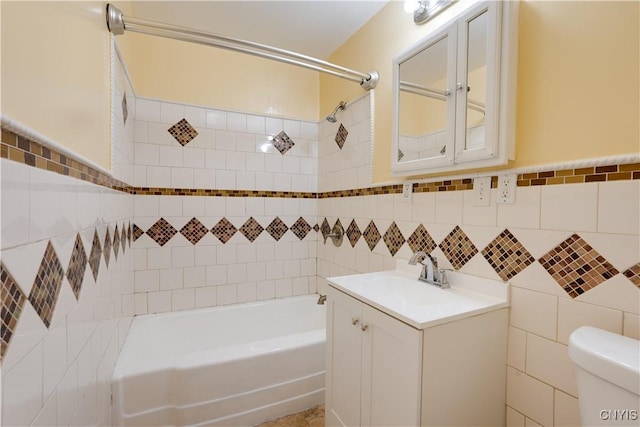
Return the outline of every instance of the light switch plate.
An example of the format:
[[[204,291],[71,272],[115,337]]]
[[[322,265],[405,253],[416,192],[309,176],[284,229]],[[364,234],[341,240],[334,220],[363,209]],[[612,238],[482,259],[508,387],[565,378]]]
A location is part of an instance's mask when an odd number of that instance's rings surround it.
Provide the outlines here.
[[[473,206],[482,207],[490,206],[491,180],[490,175],[485,177],[480,177],[474,178],[473,183]]]
[[[403,201],[410,202],[412,198],[413,188],[413,183],[409,182],[410,183],[404,183],[403,186],[403,191],[402,193],[403,197]]]

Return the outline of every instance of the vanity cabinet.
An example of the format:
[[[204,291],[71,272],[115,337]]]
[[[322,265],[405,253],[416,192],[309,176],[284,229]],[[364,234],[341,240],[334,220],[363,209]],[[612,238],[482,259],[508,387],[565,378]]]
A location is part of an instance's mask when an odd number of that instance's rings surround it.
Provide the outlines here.
[[[420,415],[420,386],[422,332],[337,290],[330,287],[327,300],[327,355],[326,426],[404,426],[419,425]]]
[[[327,293],[326,415],[326,426],[435,426],[484,425],[499,426],[505,424],[506,341],[508,324],[507,307],[422,329],[418,329],[329,285]]]
[[[517,2],[490,1],[475,4],[395,58],[393,65],[394,104],[392,158],[392,171],[394,175],[409,175],[503,165],[514,158],[515,136],[515,105],[517,62]]]

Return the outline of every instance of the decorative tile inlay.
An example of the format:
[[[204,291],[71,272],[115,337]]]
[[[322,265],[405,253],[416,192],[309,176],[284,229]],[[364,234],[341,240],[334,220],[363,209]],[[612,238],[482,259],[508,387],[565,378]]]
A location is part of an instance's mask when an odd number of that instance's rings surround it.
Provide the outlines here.
[[[266,231],[278,242],[286,232],[287,232],[288,228],[286,224],[278,217],[277,217],[267,226]]]
[[[175,138],[177,142],[184,146],[191,142],[194,138],[198,136],[198,132],[193,128],[187,120],[183,118],[178,122],[168,129],[168,132]]]
[[[48,328],[50,324],[61,287],[64,272],[57,256],[51,242],[48,242],[47,247],[39,268],[31,291],[28,299],[35,310]]]
[[[161,218],[147,230],[146,234],[159,244],[160,246],[164,246],[177,232],[177,230],[163,218]]]
[[[132,226],[130,222],[128,222],[127,227],[127,231],[126,229],[127,235],[127,240],[129,248],[130,248],[132,239]]]
[[[321,222],[320,230],[323,237],[325,244],[326,242],[327,236],[330,232],[331,234],[331,227],[328,222],[326,218],[325,217],[322,223]]]
[[[243,234],[251,243],[261,234],[264,229],[253,217],[250,217],[241,227],[239,230],[241,234]]]
[[[507,228],[498,236],[485,248],[481,252],[484,257],[503,280],[506,281],[519,273],[536,260],[533,257]]]
[[[66,275],[76,299],[78,300],[84,278],[85,271],[87,263],[87,257],[80,234],[78,232],[67,270]]]
[[[15,330],[26,299],[26,297],[18,286],[14,279],[6,269],[4,264],[0,263],[0,274],[2,302],[1,316],[2,318],[2,327],[1,331],[2,337],[0,356],[3,359],[13,334]]]
[[[350,243],[353,248],[356,244],[362,235],[362,234],[354,218],[352,220],[346,231],[346,234]]]
[[[316,232],[318,232],[320,228],[320,226],[316,223],[315,225],[314,223],[313,230]]]
[[[302,241],[306,236],[312,229],[312,228],[304,218],[300,217],[291,227],[291,231]]]
[[[394,221],[392,223],[385,233],[383,239],[390,252],[393,257],[406,241],[400,230]]]
[[[295,144],[291,138],[283,131],[277,135],[273,138],[272,143],[275,148],[283,155],[292,148]]]
[[[346,141],[348,133],[347,129],[344,127],[342,123],[341,123],[335,137],[335,141],[339,147],[341,149],[342,149]]]
[[[117,261],[119,251],[120,247],[120,241],[121,237],[120,233],[118,229],[118,225],[116,224],[114,232],[113,248],[116,261]]]
[[[100,259],[102,254],[102,250],[97,230],[95,230],[93,239],[92,248],[89,257],[89,265],[92,271],[93,276],[95,281],[97,281],[99,271],[100,263]]]
[[[127,235],[127,231],[125,227],[125,226],[124,222],[122,225],[121,234],[121,240],[122,252],[124,256],[124,254],[126,249]]]
[[[237,232],[237,228],[229,221],[225,218],[223,218],[212,228],[211,233],[215,236],[223,243],[225,243],[232,238],[235,233]]]
[[[607,261],[593,248],[577,234],[574,234],[538,260],[565,291],[573,298],[598,285],[618,274],[618,270]]]
[[[134,242],[138,240],[144,233],[144,231],[134,223],[132,227],[133,229],[132,234],[133,240]]]
[[[381,239],[381,236],[374,222],[370,220],[370,222],[364,231],[363,236],[369,247],[371,251],[372,251]]]
[[[126,92],[123,96],[122,102],[122,106],[123,120],[125,126],[127,121],[128,115],[128,108],[127,103]]]
[[[110,256],[112,248],[112,242],[110,234],[109,226],[107,225],[106,229],[105,240],[103,246],[103,253],[105,261],[107,267],[109,266]]]
[[[624,271],[623,274],[637,286],[640,287],[640,263],[639,263]]]
[[[398,153],[397,160],[400,161],[401,161],[404,156],[404,153],[399,149],[398,148]]]
[[[190,221],[181,228],[180,232],[188,241],[194,245],[198,243],[209,231],[199,220],[193,217]]]
[[[423,224],[420,224],[409,237],[407,240],[407,244],[411,249],[413,253],[420,251],[423,251],[427,253],[431,253],[437,246],[437,245],[426,229]]]
[[[461,228],[457,225],[439,245],[440,248],[453,267],[457,270],[461,268],[474,256],[478,253],[478,250]]]

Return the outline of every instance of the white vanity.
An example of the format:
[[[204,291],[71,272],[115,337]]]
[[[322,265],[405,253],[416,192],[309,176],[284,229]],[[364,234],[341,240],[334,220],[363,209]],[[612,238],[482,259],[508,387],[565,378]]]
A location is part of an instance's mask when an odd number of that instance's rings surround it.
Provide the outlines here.
[[[451,288],[445,289],[418,281],[419,269],[399,264],[398,270],[329,278],[330,285],[327,292],[326,426],[394,426],[505,425],[505,387],[508,315],[508,284],[454,272],[446,272]]]

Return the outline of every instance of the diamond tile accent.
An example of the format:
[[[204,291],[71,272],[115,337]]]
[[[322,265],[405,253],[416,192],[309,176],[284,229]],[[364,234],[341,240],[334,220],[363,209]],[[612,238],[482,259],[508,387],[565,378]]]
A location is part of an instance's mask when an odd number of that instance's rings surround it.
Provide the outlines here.
[[[283,155],[292,148],[295,144],[291,138],[283,131],[277,135],[273,138],[272,143],[275,148]]]
[[[300,217],[290,228],[293,233],[302,241],[306,236],[312,229],[312,228],[304,218]]]
[[[180,232],[188,241],[194,245],[198,243],[209,231],[199,220],[193,217],[190,221],[181,228]]]
[[[392,223],[385,233],[383,239],[392,256],[394,256],[406,241],[400,230],[395,222]]]
[[[404,156],[404,153],[399,149],[398,148],[398,152],[397,159],[399,161],[401,161]]]
[[[364,238],[371,251],[372,251],[381,239],[381,236],[374,222],[370,220],[370,222],[366,228],[363,233]]]
[[[445,256],[456,270],[461,268],[474,256],[478,253],[478,250],[461,228],[457,225],[439,245]]]
[[[324,218],[322,224],[321,222],[320,230],[323,237],[325,244],[326,242],[327,236],[330,232],[331,234],[331,227],[328,222],[326,218]]]
[[[120,247],[121,234],[120,233],[118,229],[118,225],[116,224],[114,232],[113,247],[115,258],[117,261]]]
[[[161,218],[147,230],[146,234],[159,244],[160,246],[164,246],[177,232],[177,230],[163,218]]]
[[[102,253],[102,249],[99,238],[97,230],[95,230],[93,239],[92,248],[89,257],[89,265],[91,269],[95,282],[98,276],[100,264],[100,260]]]
[[[129,249],[131,247],[132,237],[132,224],[129,222],[128,221],[127,228],[127,239]]]
[[[348,135],[348,131],[347,130],[343,125],[342,123],[341,123],[335,137],[335,141],[339,147],[341,149],[342,149],[346,141]]]
[[[287,232],[288,228],[286,224],[278,217],[277,217],[267,226],[266,231],[278,242],[286,232]]]
[[[250,217],[241,227],[239,230],[241,234],[243,234],[251,243],[261,234],[264,229],[253,217]]]
[[[316,223],[315,225],[314,223],[313,230],[316,232],[318,232],[320,228],[318,224]]]
[[[125,228],[125,224],[123,222],[121,232],[121,240],[122,252],[124,256],[124,254],[126,250],[127,236],[127,228]]]
[[[191,142],[194,138],[198,136],[198,132],[193,128],[187,120],[183,118],[171,127],[167,131],[175,138],[177,142],[184,146]]]
[[[28,299],[43,322],[48,328],[50,324],[61,287],[64,272],[57,256],[51,242],[48,242],[47,247],[39,268],[31,291]]]
[[[2,340],[1,344],[0,357],[4,358],[9,344],[15,330],[25,302],[26,297],[6,268],[4,264],[0,263],[0,273],[2,304],[1,314],[2,320]]]
[[[110,234],[109,226],[107,226],[106,230],[105,239],[103,247],[103,253],[106,265],[109,266],[110,256],[112,248],[112,242]]]
[[[356,247],[355,246],[362,235],[362,233],[359,228],[355,220],[356,219],[353,219],[348,227],[346,231],[346,234],[350,243],[352,247]]]
[[[80,234],[77,234],[70,260],[67,270],[66,275],[76,299],[78,300],[84,278],[85,271],[87,264],[87,257]]]
[[[513,277],[535,261],[533,257],[507,228],[498,236],[485,248],[481,252],[484,257],[503,280],[506,281]]]
[[[640,287],[640,263],[639,263],[624,271],[623,274],[637,286]]]
[[[128,115],[128,108],[127,103],[126,92],[123,96],[122,102],[122,106],[123,120],[125,126],[127,121]]]
[[[235,233],[237,232],[237,228],[228,220],[225,218],[223,218],[212,228],[211,233],[215,236],[223,243],[225,243],[232,238]]]
[[[144,233],[144,231],[134,223],[132,227],[133,228],[132,233],[133,240],[134,242],[140,238]]]
[[[574,234],[538,260],[549,273],[570,296],[574,298],[604,282],[620,272],[577,234]]]
[[[420,251],[423,251],[427,253],[431,253],[437,246],[437,245],[426,229],[422,223],[412,233],[407,240],[407,244],[411,249],[413,253]]]

